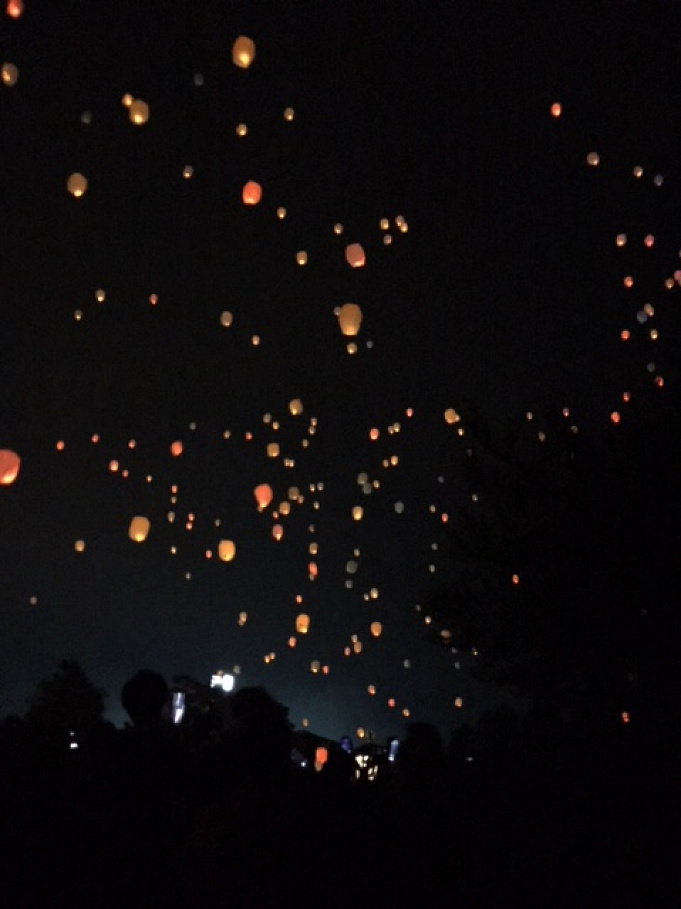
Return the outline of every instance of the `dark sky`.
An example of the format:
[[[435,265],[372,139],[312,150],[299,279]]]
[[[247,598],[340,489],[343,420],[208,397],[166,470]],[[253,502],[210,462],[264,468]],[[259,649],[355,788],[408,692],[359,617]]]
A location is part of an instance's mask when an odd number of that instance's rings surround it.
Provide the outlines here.
[[[382,735],[402,729],[405,709],[448,730],[499,697],[470,678],[470,656],[431,647],[415,607],[447,572],[447,534],[441,515],[459,507],[458,454],[465,443],[443,419],[444,408],[477,408],[496,430],[567,407],[582,431],[596,438],[610,429],[613,410],[633,420],[638,392],[663,377],[665,395],[678,395],[678,288],[663,285],[680,268],[678,115],[681,98],[681,15],[675,2],[508,3],[504,2],[231,2],[220,0],[96,3],[26,0],[23,16],[0,20],[0,57],[20,70],[15,86],[0,85],[0,178],[4,228],[0,267],[0,445],[23,458],[18,480],[0,491],[1,714],[23,709],[25,697],[62,656],[75,656],[107,691],[115,720],[121,682],[142,666],[207,679],[213,670],[241,666],[241,683],[265,684],[290,707],[292,720],[333,736],[363,727]],[[350,300],[364,311],[356,355],[350,355],[332,310]],[[272,513],[294,485],[305,495],[282,520],[284,538],[271,537]],[[257,56],[248,70],[232,65],[232,44],[239,34],[255,40]],[[125,92],[150,104],[149,122],[133,126],[121,100]],[[143,545],[128,540],[127,525],[136,513],[150,517],[151,532]],[[311,614],[311,632],[290,649],[287,642],[299,611]],[[262,481],[273,485],[274,505],[258,514],[251,490]],[[77,170],[89,179],[86,194],[77,200],[66,191],[67,176]],[[343,252],[351,241],[364,245],[366,267],[350,269]],[[240,191],[248,179],[262,184],[262,202],[244,207]],[[214,554],[221,537],[237,542],[235,561],[223,565]],[[356,480],[362,471],[381,486],[365,496]],[[355,633],[363,644],[361,654],[342,655]],[[268,460],[265,445],[277,439],[282,456]],[[294,418],[287,403],[299,396],[305,412]],[[312,659],[330,667],[328,675],[310,673]],[[181,458],[168,453],[176,438],[185,444]],[[234,313],[231,328],[219,324],[224,309]],[[384,625],[377,640],[368,630],[375,619]],[[363,521],[351,520],[354,505],[364,506]],[[357,548],[357,574],[345,571]]]

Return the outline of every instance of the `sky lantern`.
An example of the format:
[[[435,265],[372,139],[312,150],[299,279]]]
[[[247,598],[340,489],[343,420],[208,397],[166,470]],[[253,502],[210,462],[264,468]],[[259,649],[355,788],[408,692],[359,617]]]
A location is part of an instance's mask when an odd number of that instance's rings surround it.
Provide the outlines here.
[[[358,243],[351,243],[346,247],[345,254],[346,260],[350,266],[354,268],[365,266],[365,254],[362,245]]]
[[[262,188],[260,184],[252,180],[245,183],[242,192],[242,200],[245,205],[255,205],[260,202],[262,195]]]
[[[296,621],[296,632],[299,634],[307,634],[309,629],[310,620],[309,615],[302,613],[297,616]]]
[[[276,541],[280,541],[283,537],[284,533],[284,527],[280,524],[275,524],[272,528],[272,536]]]
[[[3,63],[0,71],[3,84],[9,87],[11,87],[15,85],[18,79],[19,73],[18,67],[14,64],[7,62]]]
[[[23,5],[23,0],[8,0],[6,7],[6,12],[9,17],[14,18],[18,18],[22,15],[24,6]]]
[[[232,50],[232,59],[234,64],[240,68],[246,69],[250,66],[254,59],[255,55],[255,44],[252,39],[246,36],[239,36],[234,42]]]
[[[231,540],[224,539],[219,541],[218,548],[218,556],[221,561],[229,562],[234,559],[236,551],[235,543]]]
[[[370,630],[371,634],[375,637],[379,637],[382,632],[382,624],[377,621],[373,621],[370,626]]]
[[[444,412],[444,418],[446,423],[450,425],[454,424],[460,421],[460,415],[454,410],[456,409],[449,407]]]
[[[171,453],[175,458],[181,455],[183,451],[183,444],[181,440],[176,440],[171,443],[170,449]]]
[[[300,415],[303,411],[303,404],[300,398],[293,398],[289,403],[289,407],[290,413],[294,416]]]
[[[146,540],[150,527],[150,522],[148,518],[143,516],[136,516],[132,518],[129,527],[129,538],[136,542],[142,542]]]
[[[67,190],[76,198],[83,196],[87,189],[88,185],[87,178],[82,174],[78,172],[74,172],[69,177],[67,181]]]
[[[347,303],[340,307],[338,314],[338,319],[342,334],[346,336],[355,336],[359,331],[362,320],[362,312],[359,306],[353,303]]]
[[[363,508],[360,506],[354,506],[352,510],[352,514],[353,520],[358,521],[362,519],[363,515]]]
[[[85,548],[85,542],[82,538],[75,541],[74,547],[75,551],[80,553],[84,552]]]
[[[280,445],[276,442],[270,442],[267,446],[267,453],[268,457],[273,458],[278,457],[280,453]]]
[[[148,121],[149,115],[149,106],[143,99],[134,99],[128,108],[129,121],[135,125],[143,125]]]
[[[233,314],[229,311],[223,311],[220,316],[220,322],[223,327],[230,327],[233,321]]]
[[[16,480],[20,466],[20,458],[14,451],[8,450],[0,450],[0,485],[10,485]]]
[[[271,503],[273,496],[273,492],[271,486],[268,484],[260,484],[254,488],[254,495],[259,509],[261,510],[267,507]]]

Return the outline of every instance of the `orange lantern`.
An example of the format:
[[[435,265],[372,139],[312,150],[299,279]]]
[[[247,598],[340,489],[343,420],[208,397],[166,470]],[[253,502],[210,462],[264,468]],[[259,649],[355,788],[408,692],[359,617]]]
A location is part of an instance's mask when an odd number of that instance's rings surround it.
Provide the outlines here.
[[[251,38],[244,36],[239,36],[234,43],[232,50],[232,59],[234,64],[240,68],[248,68],[251,64],[255,56],[255,44]]]
[[[338,314],[338,319],[342,334],[346,336],[355,336],[359,331],[362,320],[362,311],[358,305],[351,303],[347,303],[340,307]]]
[[[23,9],[23,0],[8,0],[6,7],[6,12],[8,16],[14,18],[18,18],[22,15]]]
[[[132,518],[129,527],[129,535],[130,539],[136,542],[142,542],[146,540],[150,527],[150,523],[149,519],[143,516],[136,516]]]
[[[375,621],[371,623],[370,628],[371,634],[375,637],[379,637],[382,631],[382,625],[379,621]]]
[[[254,495],[259,509],[261,510],[266,508],[271,503],[273,496],[273,492],[271,486],[268,484],[260,484],[254,488]]]
[[[309,615],[302,613],[297,616],[296,621],[296,632],[299,634],[307,634],[309,629],[310,620]]]
[[[181,440],[176,440],[171,444],[170,449],[171,453],[175,458],[181,455],[183,451],[183,444]]]
[[[242,200],[245,205],[255,205],[260,202],[262,195],[262,188],[260,184],[255,181],[248,181],[244,186],[242,192]]]
[[[279,541],[283,538],[284,530],[283,526],[280,524],[275,524],[272,528],[272,535],[275,540]]]
[[[218,546],[218,555],[221,560],[227,562],[233,560],[236,550],[235,543],[231,540],[220,540]]]
[[[20,466],[20,458],[14,451],[8,450],[0,450],[0,485],[10,485],[16,480]]]
[[[352,243],[347,246],[345,252],[345,258],[349,265],[354,268],[365,266],[365,255],[363,247],[358,243]]]

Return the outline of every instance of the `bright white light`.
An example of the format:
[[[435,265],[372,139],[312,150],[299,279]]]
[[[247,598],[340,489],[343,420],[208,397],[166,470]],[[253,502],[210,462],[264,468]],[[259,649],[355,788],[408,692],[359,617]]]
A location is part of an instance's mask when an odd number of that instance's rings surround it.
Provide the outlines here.
[[[211,688],[217,687],[222,688],[225,692],[229,692],[233,691],[235,679],[233,675],[226,673],[218,672],[220,673],[213,674],[211,678]]]

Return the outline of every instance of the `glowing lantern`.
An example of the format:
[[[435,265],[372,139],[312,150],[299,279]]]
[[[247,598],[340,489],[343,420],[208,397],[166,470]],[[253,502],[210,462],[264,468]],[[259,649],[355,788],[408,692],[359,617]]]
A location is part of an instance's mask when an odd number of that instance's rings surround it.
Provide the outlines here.
[[[308,257],[307,256],[307,252],[303,250],[296,252],[296,260],[298,265],[303,266],[307,264]]]
[[[315,753],[315,758],[314,765],[317,772],[321,771],[324,765],[328,759],[328,751],[326,747],[322,746],[317,746]]]
[[[135,99],[128,108],[129,121],[135,125],[143,125],[148,121],[149,115],[149,106],[143,99]]]
[[[314,579],[318,573],[318,566],[316,562],[312,561],[308,565],[308,571],[310,579]]]
[[[363,516],[363,508],[360,506],[354,506],[352,510],[352,516],[355,521],[361,520]]]
[[[15,19],[20,17],[23,11],[23,4],[22,0],[8,0],[6,8],[6,12],[8,16]]]
[[[233,314],[229,311],[222,311],[220,318],[220,322],[223,327],[230,327],[233,321]]]
[[[218,555],[220,560],[227,562],[231,561],[234,559],[236,551],[235,543],[231,540],[223,540],[225,539],[219,541],[218,548]]]
[[[380,637],[382,630],[382,624],[377,621],[373,621],[370,626],[370,630],[371,634],[375,637]]]
[[[272,528],[272,535],[275,540],[279,541],[283,538],[284,530],[283,526],[280,524],[275,524]]]
[[[551,105],[551,115],[555,118],[560,117],[562,112],[562,107],[560,103],[556,102]]]
[[[300,415],[303,411],[303,405],[301,399],[296,398],[289,401],[289,409],[291,414],[295,416]]]
[[[75,541],[74,547],[75,551],[81,553],[85,550],[85,541],[81,539]]]
[[[347,246],[345,252],[345,258],[349,265],[354,268],[365,266],[365,255],[363,247],[358,243],[352,243]]]
[[[240,68],[248,68],[254,60],[255,54],[255,45],[252,39],[245,36],[239,36],[234,43],[232,50],[232,59],[234,64]]]
[[[307,634],[309,629],[310,619],[308,615],[302,613],[297,616],[296,621],[296,632],[299,634]]]
[[[20,458],[14,451],[8,450],[0,450],[0,485],[10,485],[16,480],[20,466]]]
[[[150,523],[149,519],[143,516],[136,516],[131,519],[129,530],[129,538],[136,542],[142,542],[146,540],[150,527]]]
[[[351,303],[347,303],[340,307],[338,314],[338,319],[342,334],[346,336],[355,336],[359,331],[362,320],[362,311],[358,305]]]
[[[319,660],[313,660],[310,665],[311,672],[315,674],[319,672],[321,665]]]
[[[244,186],[242,192],[242,200],[245,205],[255,205],[260,202],[262,195],[262,188],[260,184],[255,181],[248,181]]]
[[[84,195],[88,186],[88,182],[86,177],[80,173],[74,172],[69,177],[67,181],[67,189],[74,197],[78,198]]]
[[[445,409],[444,416],[445,422],[450,425],[454,424],[460,421],[460,417],[456,411],[452,408]]]
[[[273,496],[273,492],[271,486],[268,484],[261,484],[254,488],[254,496],[260,510],[264,509],[271,503]]]
[[[10,87],[15,85],[18,79],[19,71],[16,65],[6,62],[2,64],[1,73],[2,83],[9,87]]]
[[[595,152],[590,152],[587,156],[586,160],[588,165],[593,166],[597,166],[600,162],[600,156]]]
[[[245,625],[245,624],[247,620],[247,614],[244,610],[243,612],[240,612],[238,619],[238,624],[241,626]]]
[[[183,444],[181,440],[176,440],[171,444],[170,449],[171,453],[175,458],[181,455],[183,451]]]
[[[273,458],[278,457],[280,453],[280,445],[276,442],[270,442],[267,446],[267,453],[268,457]]]

